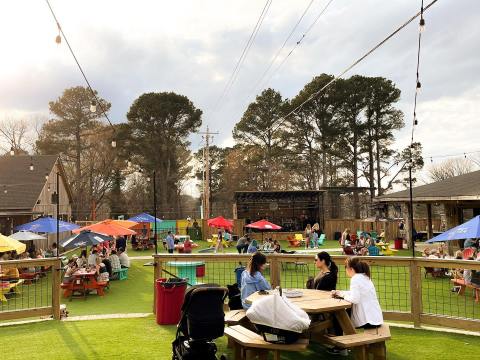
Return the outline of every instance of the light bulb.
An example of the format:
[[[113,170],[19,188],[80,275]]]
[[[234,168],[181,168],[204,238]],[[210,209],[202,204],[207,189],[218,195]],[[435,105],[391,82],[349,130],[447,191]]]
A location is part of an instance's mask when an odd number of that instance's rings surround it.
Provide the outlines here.
[[[4,193],[7,194],[8,192],[8,191],[5,185],[4,188]]]
[[[29,168],[30,171],[33,171],[34,170],[34,166],[33,163],[30,163]]]
[[[416,119],[414,119],[414,125],[418,125],[418,120]]]
[[[111,143],[112,148],[116,148],[117,144],[115,139],[113,139]]]
[[[421,85],[420,81],[417,81],[416,90],[417,93],[419,93],[421,89]]]
[[[45,180],[48,181],[49,177],[48,173],[46,173],[45,176]]]
[[[421,18],[420,21],[419,25],[420,27],[420,32],[423,32],[425,29],[425,22],[424,18]]]
[[[147,177],[147,182],[150,182],[151,180],[151,178],[149,177]]]
[[[10,155],[13,156],[15,155],[15,150],[13,146],[12,146],[10,150]]]
[[[61,44],[61,36],[59,35],[57,35],[55,41],[58,45]]]
[[[130,159],[128,159],[127,162],[127,166],[129,169],[132,165],[132,163]]]
[[[96,111],[96,104],[95,100],[92,100],[91,104],[90,105],[90,111],[93,113],[97,112]]]
[[[48,193],[49,192],[51,191],[50,184],[48,184],[47,189]]]

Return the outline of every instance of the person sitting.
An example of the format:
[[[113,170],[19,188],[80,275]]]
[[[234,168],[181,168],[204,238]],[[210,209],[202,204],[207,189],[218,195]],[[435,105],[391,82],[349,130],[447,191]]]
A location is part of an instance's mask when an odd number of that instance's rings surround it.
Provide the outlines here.
[[[58,249],[57,244],[55,241],[52,245],[52,255],[53,257],[57,257],[58,253]]]
[[[338,277],[338,267],[327,252],[319,252],[315,257],[315,264],[316,268],[320,270],[316,277],[310,279],[307,283],[307,288],[312,289],[328,291],[336,290],[336,286]]]
[[[80,268],[85,267],[88,265],[87,254],[87,250],[85,249],[84,248],[81,252],[80,257],[78,257],[77,262],[77,266]]]
[[[128,256],[125,252],[123,248],[121,248],[118,253],[119,261],[120,259],[121,268],[129,268],[130,266],[130,260]]]
[[[258,245],[256,240],[252,240],[248,247],[247,252],[248,253],[252,253],[252,254],[257,252],[258,248]]]
[[[73,274],[78,270],[78,267],[76,261],[72,258],[67,264],[66,268],[62,282],[64,284],[68,284],[73,282],[74,278]]]
[[[237,242],[236,247],[239,254],[243,253],[247,253],[247,252],[249,245],[249,239],[248,234],[243,235],[245,236],[240,237],[238,241]]]
[[[95,268],[97,277],[97,282],[108,282],[109,280],[109,275],[108,270],[106,266],[102,261],[102,259],[100,256],[96,258],[96,264]]]
[[[470,247],[475,249],[476,251],[478,247],[477,240],[478,239],[469,238],[464,241],[464,249],[468,248]]]
[[[349,228],[346,228],[342,234],[341,237],[340,241],[340,245],[343,247],[349,246],[350,240],[350,232],[351,232]]]
[[[375,287],[370,277],[370,269],[368,264],[357,257],[351,257],[346,259],[346,275],[351,278],[350,287],[350,291],[340,291],[336,290],[332,291],[332,297],[339,297],[344,299],[352,304],[351,318],[352,322],[356,328],[375,328],[383,325],[383,315],[376,293]]]
[[[281,246],[278,240],[274,240],[273,245],[273,251],[276,253],[281,253],[282,251]]]
[[[121,269],[121,265],[120,260],[117,254],[117,252],[116,250],[112,250],[109,259],[111,264],[112,270],[113,275],[112,276],[114,279],[116,276],[116,272],[120,270]]]
[[[270,243],[268,238],[266,239],[265,239],[262,245],[261,249],[265,251],[269,251],[272,250],[271,247],[271,243]]]
[[[187,237],[184,242],[183,245],[183,252],[186,253],[192,253],[193,242],[191,241],[189,237]]]
[[[88,258],[87,263],[88,266],[94,266],[96,265],[96,261],[98,256],[98,250],[94,248],[93,248],[91,253]]]
[[[262,271],[264,270],[267,260],[265,255],[256,251],[251,257],[247,265],[246,269],[242,272],[241,279],[241,299],[242,305],[244,309],[248,309],[251,306],[245,302],[246,298],[252,294],[258,291],[265,290],[270,290],[271,286],[262,275]]]
[[[3,266],[0,270],[1,270],[3,274],[2,276],[2,280],[16,282],[19,280],[20,275],[19,271],[17,267],[12,265],[3,265]],[[12,255],[10,252],[6,252],[2,254],[1,253],[0,259],[5,261],[8,260],[12,260]]]
[[[102,255],[100,257],[102,262],[105,266],[109,275],[109,277],[111,277],[113,276],[113,272],[111,262],[106,256]]]

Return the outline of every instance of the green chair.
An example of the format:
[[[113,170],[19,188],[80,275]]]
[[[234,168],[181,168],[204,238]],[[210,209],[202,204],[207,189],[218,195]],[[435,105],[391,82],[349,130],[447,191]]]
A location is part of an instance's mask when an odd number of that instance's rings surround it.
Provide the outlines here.
[[[321,234],[318,240],[318,245],[321,246],[323,245],[325,240],[326,236],[325,234]]]
[[[120,280],[124,280],[128,279],[128,268],[121,268],[121,269],[114,271],[113,270],[113,274],[116,274],[119,281]]]
[[[371,238],[375,240],[377,240],[378,235],[376,231],[371,231],[370,234]]]

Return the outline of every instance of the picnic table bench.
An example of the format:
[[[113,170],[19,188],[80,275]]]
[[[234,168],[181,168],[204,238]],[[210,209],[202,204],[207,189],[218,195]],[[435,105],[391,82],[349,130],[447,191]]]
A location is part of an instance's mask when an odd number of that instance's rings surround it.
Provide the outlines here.
[[[69,283],[62,283],[60,288],[64,289],[63,294],[64,298],[70,298],[70,302],[71,301],[75,292],[80,292],[83,296],[86,300],[86,296],[90,291],[95,290],[99,296],[104,296],[104,289],[108,286],[108,282],[99,282],[96,280],[95,271],[88,272],[74,273],[74,280]]]
[[[255,358],[257,355],[259,360],[267,360],[269,352],[273,352],[273,360],[280,360],[281,352],[284,351],[291,351],[302,352],[306,350],[309,343],[308,339],[299,339],[296,343],[290,344],[275,344],[265,341],[262,336],[240,325],[225,328],[225,334],[233,344],[234,350],[234,360],[247,360],[247,351],[251,357],[248,358]]]
[[[459,289],[458,295],[464,295],[466,288],[473,289],[475,294],[475,302],[479,303],[480,299],[480,286],[471,283],[467,284],[465,283],[464,279],[451,279],[451,281],[454,285],[459,286],[460,286],[460,291]]]
[[[23,284],[25,280],[21,279],[15,282],[8,282],[8,284],[9,285],[4,285],[0,286],[0,301],[7,302],[7,298],[6,298],[5,294],[12,292],[19,294],[21,293],[19,286]],[[7,283],[7,282],[3,282],[6,283]]]

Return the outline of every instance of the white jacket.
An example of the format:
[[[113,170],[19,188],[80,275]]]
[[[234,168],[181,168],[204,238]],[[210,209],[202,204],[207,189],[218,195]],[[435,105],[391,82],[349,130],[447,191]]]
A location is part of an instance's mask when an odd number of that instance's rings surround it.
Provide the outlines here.
[[[350,287],[350,291],[340,291],[340,295],[347,301],[352,303],[352,311],[351,318],[355,327],[360,327],[366,324],[377,325],[383,324],[383,317],[379,302],[378,301],[374,285],[370,278],[364,274],[356,274],[351,278]]]

